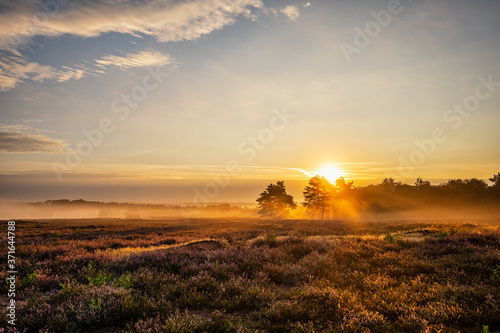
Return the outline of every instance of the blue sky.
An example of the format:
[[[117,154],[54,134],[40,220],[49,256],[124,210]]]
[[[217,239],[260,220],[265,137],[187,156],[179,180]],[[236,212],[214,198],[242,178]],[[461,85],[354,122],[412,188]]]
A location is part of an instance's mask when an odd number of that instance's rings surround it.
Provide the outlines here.
[[[209,199],[215,201],[251,201],[268,182],[286,179],[297,196],[304,181],[324,164],[333,164],[340,174],[362,185],[390,177],[412,183],[419,175],[436,183],[452,178],[487,178],[499,171],[500,115],[500,3],[493,1],[319,1],[199,0],[193,1],[55,0],[0,2],[0,75],[0,178],[3,184],[0,198],[11,200],[39,200],[63,197],[110,200],[119,193],[121,200],[167,202],[189,202],[196,188],[202,188],[223,173],[228,162],[236,161],[242,169],[229,175],[232,183]],[[103,118],[112,129],[85,153],[78,152],[89,140],[84,133],[99,129]],[[137,196],[132,188],[158,186],[171,189],[148,197],[147,191]],[[277,113],[291,115],[279,132],[270,127]],[[452,109],[470,101],[472,111]],[[120,119],[119,106],[127,108],[127,117]],[[357,50],[346,57],[346,45]],[[150,73],[162,73],[158,83]],[[439,140],[432,139],[435,129],[440,133]],[[367,45],[356,44],[361,37]],[[127,185],[128,191],[115,190]],[[386,19],[380,24],[375,16]],[[127,94],[131,105],[123,101]],[[156,87],[145,90],[145,84]],[[478,90],[484,98],[475,97]]]

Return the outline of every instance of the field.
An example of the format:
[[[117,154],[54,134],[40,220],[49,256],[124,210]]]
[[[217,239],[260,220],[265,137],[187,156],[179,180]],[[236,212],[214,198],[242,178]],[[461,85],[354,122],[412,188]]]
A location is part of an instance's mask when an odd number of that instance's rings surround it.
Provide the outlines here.
[[[29,220],[16,221],[16,252],[19,277],[17,284],[17,330],[32,332],[458,332],[494,332],[500,330],[500,228],[498,219],[461,221],[390,219],[314,221],[309,220],[217,219],[193,219],[134,220],[128,219]],[[7,266],[2,260],[2,313],[0,327],[7,327],[5,311]],[[7,242],[2,238],[1,253],[7,253]],[[8,234],[5,220],[2,224],[2,234]]]

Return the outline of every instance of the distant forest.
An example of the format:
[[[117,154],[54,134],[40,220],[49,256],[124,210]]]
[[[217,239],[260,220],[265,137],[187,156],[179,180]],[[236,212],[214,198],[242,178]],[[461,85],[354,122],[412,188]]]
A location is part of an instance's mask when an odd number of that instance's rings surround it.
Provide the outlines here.
[[[438,185],[434,185],[420,177],[411,185],[396,181],[392,178],[385,178],[381,183],[360,187],[354,186],[354,182],[346,182],[344,178],[339,178],[333,183],[321,176],[313,176],[303,191],[304,199],[301,205],[305,210],[300,214],[323,219],[326,216],[330,218],[356,215],[361,212],[379,213],[430,208],[478,208],[478,206],[495,206],[500,209],[500,172],[489,179],[493,183],[490,187],[485,181],[476,178],[466,179],[453,179]],[[266,216],[288,216],[299,207],[292,196],[286,193],[285,181],[279,181],[275,184],[271,184],[262,192],[257,200],[260,208],[259,214]]]
[[[52,212],[53,216],[62,211],[96,211],[95,216],[102,218],[120,217],[124,218],[201,217],[227,217],[231,216],[246,217],[254,217],[258,214],[263,217],[280,218],[332,219],[363,214],[371,214],[439,209],[459,210],[474,209],[482,211],[493,210],[500,210],[500,172],[489,179],[492,185],[481,179],[453,179],[435,186],[420,177],[412,184],[406,184],[387,177],[380,183],[356,187],[353,182],[348,182],[342,177],[332,183],[322,176],[312,177],[304,189],[303,198],[295,198],[287,193],[285,181],[269,184],[257,198],[258,209],[252,205],[220,203],[201,205],[190,205],[146,204],[88,201],[81,199],[76,200],[62,199],[27,204],[32,210],[35,217],[38,211]]]

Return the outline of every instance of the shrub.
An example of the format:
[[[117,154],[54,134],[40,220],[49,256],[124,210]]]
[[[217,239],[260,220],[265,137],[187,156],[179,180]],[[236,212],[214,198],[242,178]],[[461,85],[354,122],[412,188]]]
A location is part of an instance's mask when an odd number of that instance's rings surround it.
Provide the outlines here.
[[[389,233],[388,233],[384,236],[384,240],[389,243],[394,243],[396,240],[396,238]]]

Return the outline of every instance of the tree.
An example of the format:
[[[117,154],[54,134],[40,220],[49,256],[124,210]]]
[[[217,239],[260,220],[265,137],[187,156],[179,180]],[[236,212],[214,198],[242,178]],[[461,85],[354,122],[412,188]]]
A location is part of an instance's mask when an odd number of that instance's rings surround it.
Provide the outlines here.
[[[348,195],[353,189],[353,181],[347,183],[344,177],[339,177],[335,182],[335,187],[340,194]]]
[[[296,204],[293,199],[293,196],[286,193],[286,188],[283,181],[279,181],[275,184],[270,184],[260,195],[256,200],[259,204],[260,209],[259,214],[270,216],[286,216],[289,212],[290,209],[296,209]]]
[[[325,208],[328,204],[329,205],[335,193],[335,189],[333,185],[329,180],[322,176],[316,175],[309,180],[308,186],[306,186],[304,192],[303,192],[305,200],[303,206],[314,211],[321,211],[321,218],[323,221]]]
[[[500,190],[500,172],[488,179],[492,182],[494,182],[493,183],[492,187]]]
[[[421,178],[423,177],[418,177],[415,183],[415,187],[419,190],[428,189],[432,186],[431,185],[430,181],[425,181]]]
[[[390,190],[392,192],[396,191],[397,188],[400,188],[404,186],[402,182],[396,182],[394,178],[387,178],[387,177],[383,179],[383,180],[378,186],[386,190]]]
[[[484,193],[484,189],[485,191],[488,186],[487,183],[483,180],[481,180],[476,178],[472,178],[470,179],[466,179],[464,180],[466,189],[470,192],[480,193]]]

